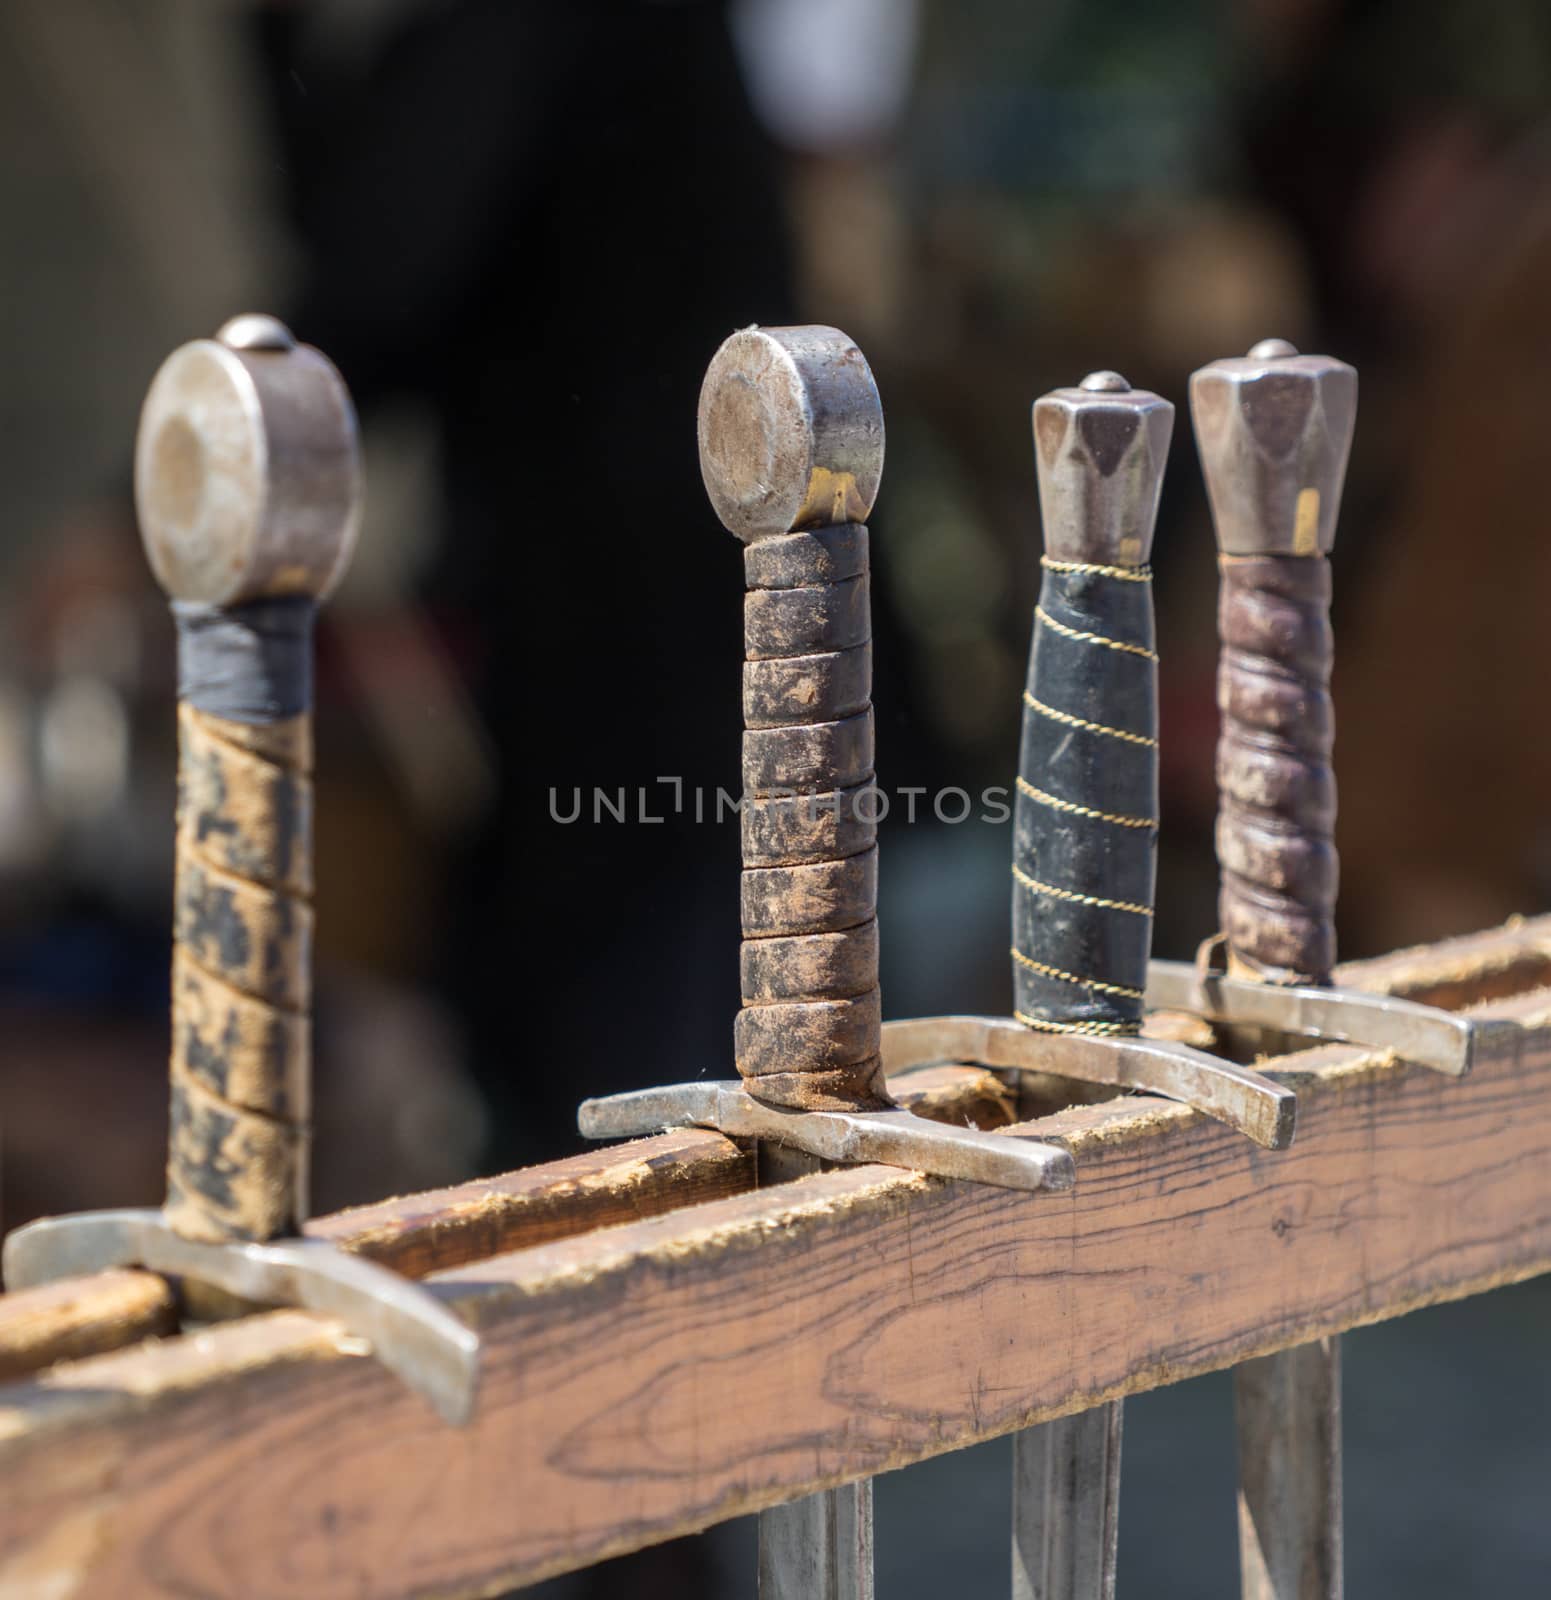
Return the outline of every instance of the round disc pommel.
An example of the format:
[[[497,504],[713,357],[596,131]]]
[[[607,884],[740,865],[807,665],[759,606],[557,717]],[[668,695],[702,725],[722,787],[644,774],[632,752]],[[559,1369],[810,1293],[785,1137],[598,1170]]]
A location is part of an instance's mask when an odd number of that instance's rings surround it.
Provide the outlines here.
[[[1173,423],[1174,407],[1152,392],[1133,389],[1121,375],[1107,371],[1092,374],[1077,387],[1055,390],[1034,402],[1033,423],[1037,475],[1047,557],[1061,561],[1134,567],[1147,563]]]
[[[1302,356],[1282,340],[1266,340],[1244,357],[1216,361],[1193,374],[1190,388],[1192,413],[1220,551],[1233,556],[1308,556],[1328,554],[1332,544],[1356,415],[1358,375],[1352,366],[1327,356]]]
[[[866,520],[877,494],[885,452],[882,405],[867,361],[850,337],[828,326],[743,329],[728,338],[713,357],[700,393],[697,428],[702,475],[712,505],[725,527],[743,541]]]
[[[360,518],[361,472],[354,410],[344,382],[326,356],[294,339],[274,318],[247,314],[230,321],[214,339],[194,341],[177,349],[155,375],[142,410],[135,460],[136,504],[147,555],[159,582],[174,600],[219,605],[295,595],[323,598],[348,565]]]

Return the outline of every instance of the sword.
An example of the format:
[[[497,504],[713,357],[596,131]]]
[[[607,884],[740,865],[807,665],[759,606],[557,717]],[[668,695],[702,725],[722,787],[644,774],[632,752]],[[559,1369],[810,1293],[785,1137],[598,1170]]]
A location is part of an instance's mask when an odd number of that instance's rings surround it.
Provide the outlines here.
[[[136,456],[136,502],[148,559],[171,601],[179,642],[179,758],[167,1201],[160,1210],[118,1210],[38,1220],[6,1238],[2,1268],[13,1289],[131,1264],[180,1279],[184,1310],[203,1317],[235,1315],[259,1305],[299,1306],[337,1317],[450,1423],[470,1419],[478,1370],[478,1336],[420,1284],[297,1232],[306,1213],[310,1115],[312,631],[316,608],[348,566],[359,522],[361,479],[353,404],[335,367],[270,317],[245,315],[173,353],[154,378],[142,412]]]
[[[1341,1040],[1393,1051],[1405,1060],[1454,1076],[1466,1072],[1489,1029],[1412,1002],[1331,989],[1338,866],[1333,837],[1337,794],[1332,771],[1330,552],[1355,418],[1358,378],[1352,366],[1324,356],[1301,356],[1285,341],[1267,339],[1241,358],[1213,362],[1191,378],[1192,412],[1216,530],[1221,568],[1217,851],[1221,870],[1221,936],[1206,943],[1197,966],[1154,962],[1146,989],[1150,1005],[1194,1012],[1222,1026],[1241,1050],[1290,1048],[1289,1035]],[[1343,1588],[1339,1343],[1329,1339],[1242,1364],[1235,1372],[1242,1594],[1249,1600],[1338,1600]]]
[[[745,545],[741,1008],[733,1037],[740,1081],[691,1083],[583,1102],[578,1125],[588,1137],[626,1137],[691,1123],[755,1140],[760,1184],[800,1177],[827,1162],[875,1162],[1022,1190],[1067,1189],[1074,1178],[1069,1152],[1025,1137],[936,1124],[891,1104],[881,1056],[876,907],[877,861],[868,579],[868,517],[880,483],[884,444],[881,405],[868,363],[850,339],[831,327],[746,328],[727,339],[712,360],[699,400],[698,431],[703,478],[718,517]],[[871,1483],[864,1480],[766,1511],[760,1516],[759,1591],[763,1600],[869,1600],[873,1592]]]
[[[1024,702],[1015,820],[1012,899],[1014,1019],[940,1018],[885,1025],[885,1061],[892,1072],[924,1060],[950,1060],[1142,1090],[1182,1101],[1276,1150],[1291,1142],[1296,1108],[1294,1093],[1251,1070],[1179,1044],[1139,1036],[1152,927],[1157,827],[1157,664],[1148,558],[1173,420],[1173,406],[1109,371],[1037,400],[1032,425],[1046,548]],[[1117,1402],[1021,1432],[1014,1441],[1013,1587],[1014,1600],[1093,1600],[1114,1594],[1122,1408]]]

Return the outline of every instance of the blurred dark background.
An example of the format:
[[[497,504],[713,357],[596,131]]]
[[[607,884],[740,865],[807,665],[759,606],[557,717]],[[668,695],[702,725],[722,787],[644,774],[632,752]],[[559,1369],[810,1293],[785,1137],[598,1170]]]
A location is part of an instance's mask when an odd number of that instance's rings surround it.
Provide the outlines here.
[[[1106,365],[1182,404],[1192,368],[1274,333],[1358,364],[1364,391],[1336,557],[1343,955],[1360,956],[1551,908],[1546,374],[1551,373],[1551,8],[1536,0],[737,0],[733,5],[580,0],[8,1],[0,20],[0,878],[0,1202],[6,1227],[45,1211],[160,1198],[173,772],[171,631],[134,534],[127,470],[140,396],[165,353],[243,309],[275,309],[339,363],[363,411],[370,504],[360,554],[320,636],[318,1209],[565,1153],[582,1095],[729,1068],[737,977],[736,823],[694,820],[738,774],[741,560],[700,492],[692,423],[700,373],[722,336],[746,322],[833,321],[868,352],[888,409],[890,456],[874,525],[880,780],[928,791],[911,826],[897,801],[882,845],[887,1014],[1007,1008],[1006,825],[934,821],[931,793],[1009,784],[1040,547],[1027,416],[1036,394]],[[1351,1337],[1347,1387],[1350,1593],[1543,1595],[1549,1586],[1547,1290],[1533,1285]],[[1156,540],[1165,752],[1158,953],[1184,956],[1214,927],[1215,561],[1205,503],[1183,415]],[[1121,1586],[1154,1597],[1234,1594],[1231,1435],[1226,1380],[1203,1380],[1129,1406]],[[880,1593],[999,1592],[1006,1582],[1006,1448],[999,1444],[879,1482]],[[750,1531],[745,1524],[551,1587],[560,1594],[752,1594]]]

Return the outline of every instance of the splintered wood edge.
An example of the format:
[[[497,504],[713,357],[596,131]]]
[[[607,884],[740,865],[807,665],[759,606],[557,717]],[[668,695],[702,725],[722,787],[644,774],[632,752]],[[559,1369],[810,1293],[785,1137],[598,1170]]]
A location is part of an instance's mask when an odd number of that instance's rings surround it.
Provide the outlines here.
[[[141,1271],[123,1270],[55,1283],[0,1299],[0,1382],[9,1381],[58,1362],[80,1358],[174,1332],[178,1320],[172,1290],[162,1278]]]
[[[60,1367],[0,1397],[0,1580],[21,1580],[70,1540],[71,1519],[90,1504],[95,1536],[61,1558],[75,1594],[123,1594],[149,1558],[198,1592],[299,1592],[279,1571],[339,1574],[327,1593],[494,1593],[831,1485],[1237,1361],[1551,1270],[1551,990],[1479,1008],[1518,1024],[1469,1079],[1449,1080],[1352,1047],[1326,1046],[1285,1063],[1303,1091],[1303,1137],[1292,1151],[1269,1155],[1184,1107],[1136,1097],[1068,1109],[1029,1127],[1070,1147],[1080,1172],[1070,1195],[1016,1195],[877,1167],[845,1169],[563,1238],[436,1274],[438,1289],[484,1332],[483,1403],[470,1430],[438,1429],[418,1401],[369,1360],[348,1358],[336,1324],[283,1312]],[[1500,981],[1505,958],[1488,937],[1425,952],[1426,982]],[[1535,971],[1545,924],[1505,931],[1520,971]],[[325,1523],[292,1515],[298,1496],[334,1508]],[[414,1484],[414,1527],[400,1518],[406,1472]],[[1042,1337],[1018,1336],[1036,1307]]]
[[[1382,957],[1339,965],[1334,976],[1335,985],[1379,993],[1455,1010],[1551,985],[1551,916],[1528,918],[1514,916],[1501,927],[1422,946],[1413,946]]]

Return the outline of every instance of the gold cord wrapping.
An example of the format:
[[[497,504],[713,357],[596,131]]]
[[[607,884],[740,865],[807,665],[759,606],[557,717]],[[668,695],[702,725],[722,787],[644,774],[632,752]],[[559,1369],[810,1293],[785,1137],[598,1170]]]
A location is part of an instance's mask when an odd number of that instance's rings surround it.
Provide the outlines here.
[[[1037,713],[1059,723],[1114,738],[1148,748],[1156,748],[1158,743],[1155,738],[1086,719],[1050,706],[1025,690],[1022,703]]]
[[[1017,791],[1037,802],[1071,814],[1090,817],[1129,829],[1148,829],[1157,828],[1156,818],[1127,816],[1100,811],[1051,795],[1028,782],[1019,774],[1015,781]]]
[[[1128,582],[1151,583],[1153,574],[1150,566],[1126,567],[1061,560],[1047,556],[1041,557],[1041,565],[1044,569],[1057,572],[1106,577]]]
[[[1111,994],[1131,999],[1144,999],[1144,990],[1121,985],[1117,985],[1071,973],[1031,958],[1013,946],[1010,953],[1018,964],[1045,977],[1064,983],[1102,993]]]
[[[1039,623],[1062,635],[1077,641],[1096,644],[1116,651],[1135,655],[1154,662],[1158,660],[1157,653],[1148,647],[1103,635],[1075,629],[1055,619],[1039,605],[1035,607],[1035,616]]]
[[[1073,1034],[1106,1037],[1124,1037],[1135,1036],[1140,1033],[1140,1023],[1091,1021],[1061,1022],[1035,1017],[1015,1009],[1013,1014],[1016,1021],[1035,1031],[1057,1034]]]
[[[1142,904],[1079,893],[1038,880],[1027,873],[1014,862],[1011,870],[1016,881],[1031,892],[1081,905],[1104,909],[1111,909],[1150,918],[1154,915],[1152,908]]]

